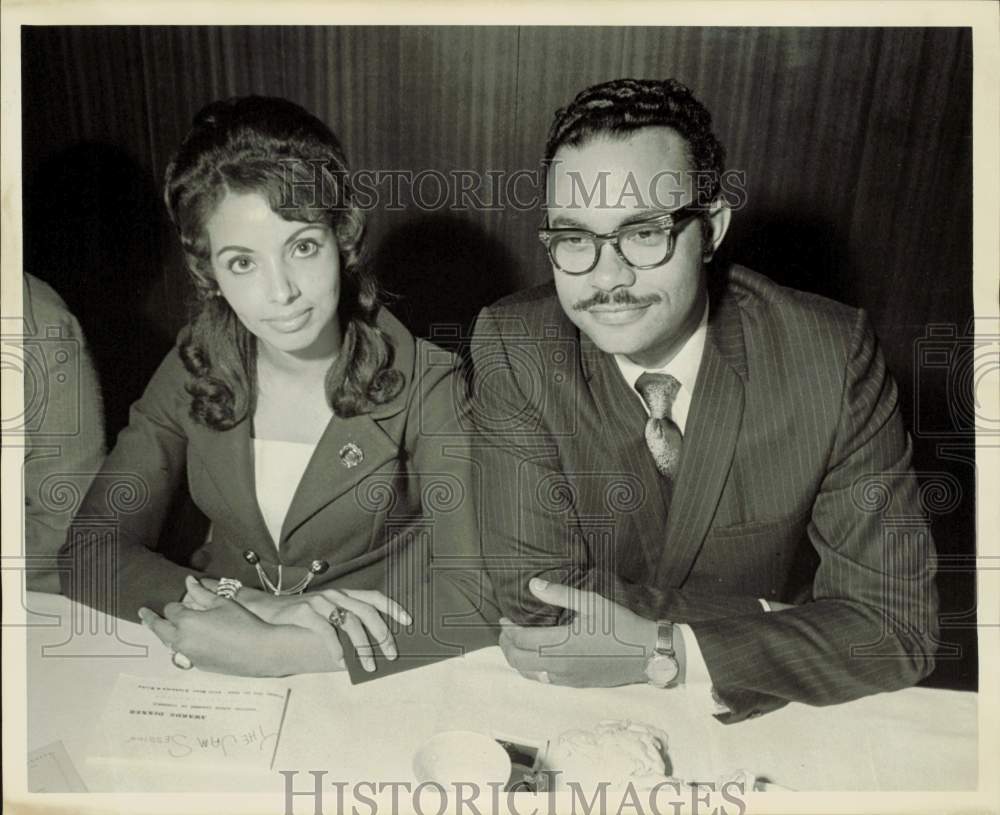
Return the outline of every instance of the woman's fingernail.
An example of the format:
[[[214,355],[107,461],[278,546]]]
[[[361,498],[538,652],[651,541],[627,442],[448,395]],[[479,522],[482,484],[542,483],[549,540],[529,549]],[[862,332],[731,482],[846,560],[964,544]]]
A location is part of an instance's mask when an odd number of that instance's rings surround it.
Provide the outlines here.
[[[402,620],[405,625],[410,625],[413,623],[413,619],[410,614],[404,612],[402,615]]]
[[[503,626],[512,625],[512,621],[508,618],[504,617],[499,618],[499,623]]]
[[[539,590],[546,590],[549,586],[549,582],[541,578],[531,578],[530,584],[532,588]]]
[[[393,648],[389,648],[386,653],[387,657],[390,661],[396,660],[398,656],[398,652]]]
[[[369,659],[366,659],[362,661],[364,669],[368,672],[374,672],[375,668],[374,661]]]
[[[138,616],[141,622],[145,624],[150,613],[149,610],[143,607],[138,610]]]

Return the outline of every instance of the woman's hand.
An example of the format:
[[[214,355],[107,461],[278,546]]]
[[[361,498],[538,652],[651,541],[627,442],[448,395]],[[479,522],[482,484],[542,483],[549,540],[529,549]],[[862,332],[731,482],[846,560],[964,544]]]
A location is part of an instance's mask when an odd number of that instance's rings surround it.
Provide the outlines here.
[[[256,589],[242,587],[236,595],[237,602],[266,622],[278,625],[293,625],[308,628],[323,636],[336,638],[329,616],[339,608],[349,613],[341,626],[358,653],[362,667],[369,672],[375,669],[371,640],[389,660],[394,660],[398,654],[394,639],[381,614],[391,617],[403,625],[412,624],[412,618],[397,602],[375,590],[329,589],[297,595],[275,596]],[[204,579],[200,583],[192,577],[186,580],[188,591],[183,600],[185,606],[192,609],[210,608],[219,599],[207,587],[216,587],[219,581]]]
[[[213,599],[202,597],[206,607],[202,610],[195,610],[180,603],[170,603],[165,607],[163,619],[148,609],[140,609],[140,618],[166,646],[188,657],[195,666],[207,671],[250,676],[280,676],[296,673],[338,670],[343,668],[343,657],[338,638],[329,626],[308,628],[289,625],[274,625],[266,623],[235,602],[212,595]],[[208,591],[199,587],[189,589],[195,594]]]

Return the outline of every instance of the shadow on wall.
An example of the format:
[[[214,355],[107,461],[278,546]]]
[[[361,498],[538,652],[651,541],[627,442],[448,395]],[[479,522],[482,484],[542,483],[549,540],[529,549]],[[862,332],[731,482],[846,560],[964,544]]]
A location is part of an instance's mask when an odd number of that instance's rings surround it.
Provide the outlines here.
[[[834,224],[818,219],[810,219],[785,211],[748,214],[736,213],[720,253],[720,258],[735,261],[767,276],[778,284],[815,293],[849,304],[855,304],[859,301],[853,266],[847,252],[847,244]]]
[[[54,286],[81,323],[93,355],[104,395],[107,437],[110,445],[127,422],[130,403],[138,398],[155,369],[173,343],[168,331],[148,311],[147,303],[163,267],[164,212],[150,173],[121,148],[103,143],[80,142],[48,159],[24,179],[24,268]]]
[[[390,295],[389,307],[416,336],[430,339],[439,345],[461,353],[465,351],[470,330],[480,309],[508,293],[516,286],[514,259],[504,244],[491,236],[481,227],[467,220],[452,215],[431,215],[414,219],[390,229],[377,244],[371,259],[382,286]]]
[[[151,173],[118,146],[83,141],[51,157],[25,179],[24,214],[24,268],[49,283],[61,295],[82,326],[96,365],[104,399],[106,437],[110,451],[120,430],[127,425],[129,406],[140,396],[157,367],[174,343],[173,327],[168,316],[149,304],[180,297],[179,293],[153,292],[163,284],[162,272],[168,260],[164,236],[169,234],[166,214]],[[179,563],[186,563],[191,551],[204,537],[208,522],[191,501],[186,489],[179,489],[172,501],[160,542],[160,551]]]
[[[914,341],[915,368],[912,383],[905,389],[901,385],[901,403],[907,404],[905,390],[913,393],[912,406],[904,416],[913,439],[913,461],[921,483],[921,505],[930,518],[939,561],[937,565],[937,584],[941,602],[940,615],[941,631],[936,670],[924,684],[972,691],[978,687],[978,626],[989,626],[989,620],[977,619],[976,502],[976,421],[986,428],[990,418],[980,413],[981,405],[975,402],[976,364],[985,358],[973,350],[973,338],[957,325],[955,336],[926,335]]]

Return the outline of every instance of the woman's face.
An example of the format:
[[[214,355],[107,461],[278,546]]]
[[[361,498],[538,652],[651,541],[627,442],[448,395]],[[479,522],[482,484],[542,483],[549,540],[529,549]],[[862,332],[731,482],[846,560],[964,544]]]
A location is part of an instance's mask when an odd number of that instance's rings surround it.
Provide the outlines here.
[[[228,193],[205,224],[211,253],[211,266],[222,295],[246,328],[261,340],[261,352],[310,359],[330,357],[339,351],[342,336],[337,313],[340,288],[339,248],[331,228],[325,224],[283,220],[271,209],[268,199],[259,193]]]

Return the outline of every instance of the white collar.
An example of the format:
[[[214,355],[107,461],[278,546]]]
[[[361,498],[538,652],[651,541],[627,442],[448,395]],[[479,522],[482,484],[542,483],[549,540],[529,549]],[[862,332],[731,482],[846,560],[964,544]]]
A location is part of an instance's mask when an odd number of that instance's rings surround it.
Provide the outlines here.
[[[634,390],[638,378],[645,372],[670,374],[677,379],[689,398],[693,392],[707,337],[707,326],[709,310],[707,300],[699,325],[678,351],[668,364],[662,367],[648,370],[636,364],[623,355],[615,353],[614,358],[623,376],[630,387]]]

